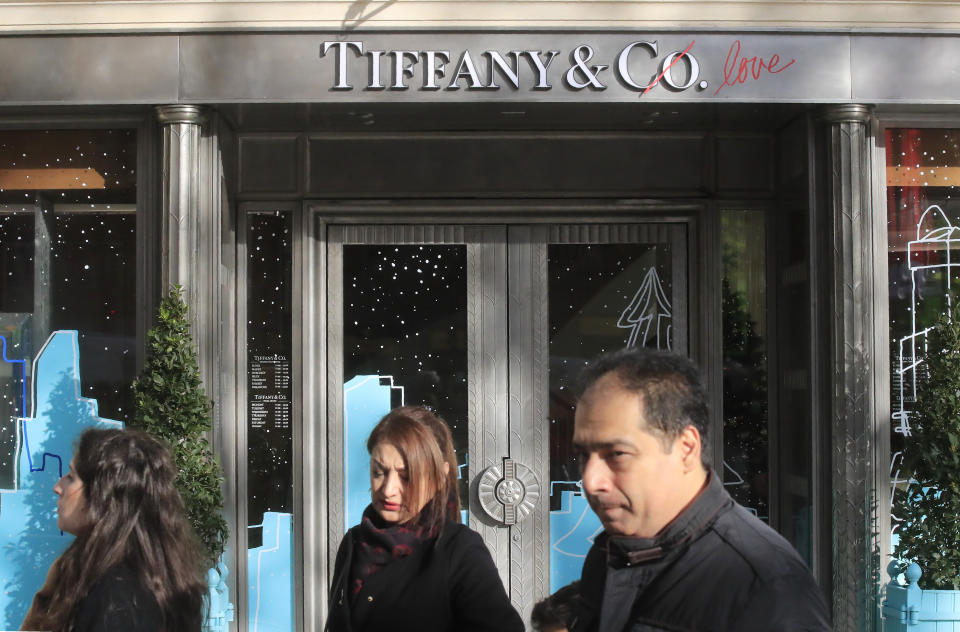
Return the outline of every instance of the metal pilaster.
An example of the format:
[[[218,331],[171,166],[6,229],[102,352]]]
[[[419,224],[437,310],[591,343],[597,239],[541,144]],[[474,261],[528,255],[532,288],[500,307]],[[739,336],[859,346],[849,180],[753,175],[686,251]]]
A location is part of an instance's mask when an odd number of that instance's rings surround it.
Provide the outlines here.
[[[877,388],[880,366],[876,363],[883,340],[878,338],[877,285],[883,282],[875,272],[876,258],[884,256],[885,249],[876,236],[876,222],[881,221],[873,209],[870,133],[871,108],[863,105],[838,105],[825,108],[820,112],[825,128],[825,198],[823,227],[829,250],[827,254],[830,332],[831,390],[827,395],[830,409],[833,509],[833,614],[835,630],[852,632],[873,631],[877,623],[877,560],[875,506],[876,431],[879,426],[876,399],[888,395]]]

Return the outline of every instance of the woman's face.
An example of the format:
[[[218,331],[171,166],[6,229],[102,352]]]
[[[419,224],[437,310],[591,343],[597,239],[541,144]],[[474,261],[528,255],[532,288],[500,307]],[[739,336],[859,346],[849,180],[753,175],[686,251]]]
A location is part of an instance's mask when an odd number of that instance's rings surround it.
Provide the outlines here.
[[[373,507],[386,523],[404,523],[419,514],[429,498],[428,494],[420,493],[420,501],[415,505],[411,505],[414,485],[418,483],[410,481],[403,457],[393,445],[388,443],[378,443],[371,452],[370,466],[371,496]]]
[[[86,513],[86,503],[83,490],[84,484],[74,469],[74,458],[70,463],[68,472],[61,477],[55,485],[53,489],[58,496],[57,507],[57,526],[61,531],[77,535],[87,527],[88,519]]]

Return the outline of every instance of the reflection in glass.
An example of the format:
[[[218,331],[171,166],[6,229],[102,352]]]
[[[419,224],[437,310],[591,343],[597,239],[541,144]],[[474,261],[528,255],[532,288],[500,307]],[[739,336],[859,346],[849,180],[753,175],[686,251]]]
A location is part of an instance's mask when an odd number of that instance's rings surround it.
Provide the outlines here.
[[[960,238],[960,200],[955,195],[960,179],[960,130],[940,129],[892,129],[886,131],[888,240],[889,316],[891,371],[891,471],[893,494],[902,493],[910,483],[911,473],[901,470],[902,453],[910,448],[910,416],[915,399],[916,384],[924,379],[924,356],[926,331],[957,297],[960,286],[960,257],[956,251],[956,240]],[[896,545],[897,515],[892,515],[893,536],[891,544]]]
[[[49,331],[64,329],[79,329],[80,357],[84,396],[97,399],[101,416],[122,420],[127,418],[133,404],[127,379],[136,372],[136,218],[134,210],[105,205],[89,208],[64,208],[54,204],[50,244],[51,268]]]
[[[428,406],[450,425],[461,472],[468,459],[467,307],[466,245],[344,245],[343,250],[343,333],[345,396],[345,459],[347,494],[346,528],[358,523],[360,514],[369,501],[369,471],[365,441],[374,423],[391,407],[401,404]],[[357,388],[370,388],[373,395],[382,394],[383,400],[375,406],[369,397],[357,397]],[[461,503],[467,508],[467,482],[461,478]]]
[[[28,314],[30,322],[21,324],[30,331],[24,337],[35,351],[56,328],[79,330],[82,396],[98,399],[100,415],[125,421],[130,415],[132,403],[129,385],[135,374],[136,302],[136,133],[132,130],[58,130],[54,131],[0,131],[0,264],[7,268],[0,281],[0,314]]]
[[[600,527],[599,521],[589,508],[580,490],[580,471],[571,449],[575,405],[573,389],[579,372],[588,361],[601,353],[631,346],[665,349],[672,347],[674,289],[672,285],[671,247],[666,243],[652,244],[554,244],[548,246],[548,274],[550,346],[549,373],[551,556],[551,592],[579,578],[583,559]]]
[[[723,329],[723,430],[724,450],[723,477],[725,487],[734,499],[764,520],[769,520],[768,412],[766,336],[766,227],[763,213],[752,211],[723,211],[721,215],[723,248],[722,307]]]
[[[28,313],[33,310],[34,258],[34,208],[20,205],[0,205],[0,282],[4,290],[0,294],[0,313]],[[8,280],[16,279],[16,284]]]
[[[16,488],[15,471],[16,433],[14,418],[26,415],[27,362],[32,356],[32,341],[29,326],[33,310],[34,246],[34,210],[3,204],[0,208],[0,489],[12,489]]]

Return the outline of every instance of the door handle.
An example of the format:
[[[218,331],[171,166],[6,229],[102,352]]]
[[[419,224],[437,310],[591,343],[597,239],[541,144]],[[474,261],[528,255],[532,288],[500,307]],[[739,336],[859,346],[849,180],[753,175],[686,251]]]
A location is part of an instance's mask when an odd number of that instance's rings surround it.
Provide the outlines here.
[[[481,474],[478,485],[478,494],[481,507],[488,516],[506,526],[512,526],[523,520],[531,514],[540,495],[540,485],[535,474],[529,467],[510,458],[504,458],[502,467],[496,465],[486,468]]]

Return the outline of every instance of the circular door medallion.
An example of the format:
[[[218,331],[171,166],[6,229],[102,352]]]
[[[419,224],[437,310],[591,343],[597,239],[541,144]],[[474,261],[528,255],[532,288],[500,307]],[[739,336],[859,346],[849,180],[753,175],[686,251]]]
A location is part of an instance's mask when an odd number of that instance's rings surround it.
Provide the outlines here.
[[[491,466],[482,472],[478,485],[478,494],[481,506],[487,515],[504,525],[508,526],[518,523],[530,515],[540,495],[540,486],[533,471],[526,466],[511,459],[504,459],[503,466]]]

